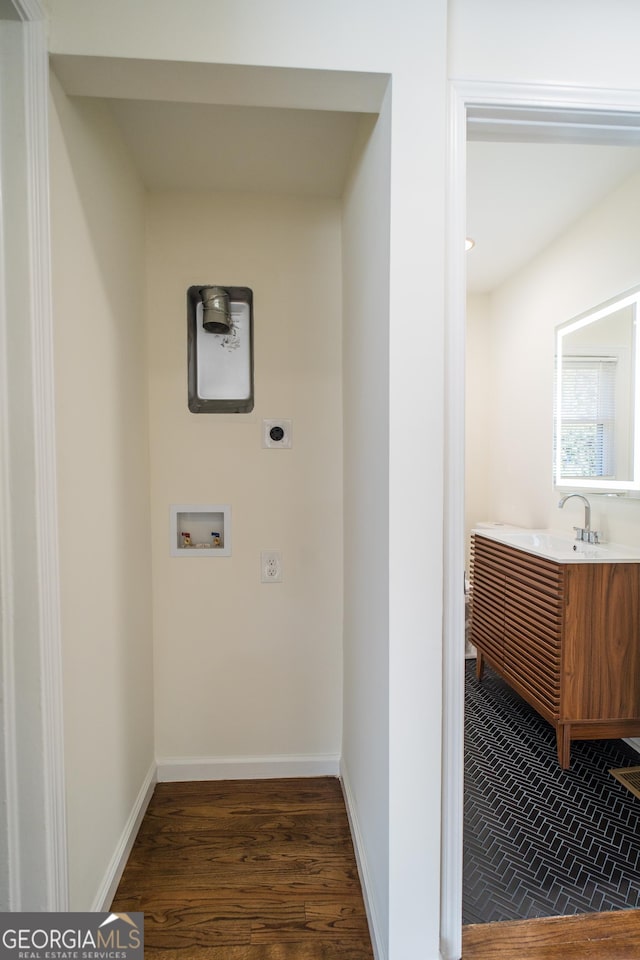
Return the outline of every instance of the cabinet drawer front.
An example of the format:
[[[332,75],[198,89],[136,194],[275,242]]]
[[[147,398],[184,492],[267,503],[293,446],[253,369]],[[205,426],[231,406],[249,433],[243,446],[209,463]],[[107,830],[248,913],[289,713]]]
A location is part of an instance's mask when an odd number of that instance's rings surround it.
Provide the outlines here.
[[[498,665],[506,679],[543,713],[550,718],[558,718],[560,710],[560,677],[564,574],[561,565],[486,538],[475,537],[473,547],[474,595],[473,604],[478,610],[477,645],[495,659],[495,638],[498,621],[502,618],[503,624]],[[488,648],[487,623],[493,628],[493,649]]]

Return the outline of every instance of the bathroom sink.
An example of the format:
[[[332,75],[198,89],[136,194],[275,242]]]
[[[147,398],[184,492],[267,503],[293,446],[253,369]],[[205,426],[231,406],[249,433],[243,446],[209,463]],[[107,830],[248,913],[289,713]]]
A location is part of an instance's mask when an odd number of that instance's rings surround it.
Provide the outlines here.
[[[607,563],[624,562],[640,562],[640,549],[612,543],[591,544],[576,540],[562,533],[549,530],[502,528],[479,528],[473,531],[477,535],[484,536],[555,561],[576,563],[587,562]]]

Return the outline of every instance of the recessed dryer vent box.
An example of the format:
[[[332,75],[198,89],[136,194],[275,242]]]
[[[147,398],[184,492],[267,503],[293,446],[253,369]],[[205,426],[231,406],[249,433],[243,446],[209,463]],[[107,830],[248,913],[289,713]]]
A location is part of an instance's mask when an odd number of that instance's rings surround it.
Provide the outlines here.
[[[188,408],[193,413],[249,413],[254,405],[253,348],[253,293],[249,287],[190,286],[187,295],[188,391]],[[204,326],[202,292],[207,290],[221,291],[229,300],[229,330],[223,333],[207,331]]]
[[[231,556],[231,509],[229,505],[171,505],[170,510],[170,555],[174,557],[206,558]]]

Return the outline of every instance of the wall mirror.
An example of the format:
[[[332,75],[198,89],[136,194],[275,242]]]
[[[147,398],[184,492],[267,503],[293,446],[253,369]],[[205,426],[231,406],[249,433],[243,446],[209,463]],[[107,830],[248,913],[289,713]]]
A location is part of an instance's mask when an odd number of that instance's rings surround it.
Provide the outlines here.
[[[554,483],[561,488],[582,489],[593,492],[640,493],[640,432],[638,371],[639,367],[637,326],[640,291],[637,287],[559,326],[556,331],[556,364],[554,418]]]

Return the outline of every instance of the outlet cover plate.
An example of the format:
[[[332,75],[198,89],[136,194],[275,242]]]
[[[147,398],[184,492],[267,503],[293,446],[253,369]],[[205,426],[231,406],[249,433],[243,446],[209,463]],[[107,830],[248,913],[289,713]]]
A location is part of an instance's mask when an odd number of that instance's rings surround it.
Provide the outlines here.
[[[277,583],[282,582],[283,577],[282,566],[282,555],[280,551],[272,550],[261,551],[261,582],[266,583]]]

